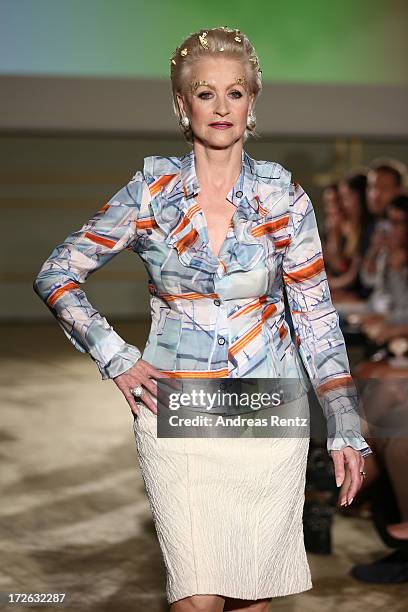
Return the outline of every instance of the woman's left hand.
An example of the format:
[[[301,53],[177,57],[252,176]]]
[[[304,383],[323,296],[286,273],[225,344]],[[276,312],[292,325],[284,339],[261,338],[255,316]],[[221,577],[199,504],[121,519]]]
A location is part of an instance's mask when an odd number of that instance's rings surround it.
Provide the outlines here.
[[[334,463],[335,471],[336,485],[341,486],[339,494],[339,506],[350,505],[358,491],[362,486],[364,478],[360,472],[364,471],[365,460],[359,451],[347,446],[340,450],[332,450],[331,455]]]

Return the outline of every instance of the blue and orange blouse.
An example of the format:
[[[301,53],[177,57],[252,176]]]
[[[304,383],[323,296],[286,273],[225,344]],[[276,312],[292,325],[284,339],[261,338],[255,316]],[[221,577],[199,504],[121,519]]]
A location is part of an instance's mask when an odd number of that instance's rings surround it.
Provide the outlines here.
[[[301,186],[291,181],[291,173],[277,162],[255,160],[243,149],[241,174],[226,197],[236,207],[218,257],[211,250],[205,214],[195,197],[200,190],[195,169],[195,158],[193,150],[182,156],[150,156],[145,158],[143,167],[87,221],[52,251],[34,280],[33,288],[49,308],[68,338],[79,351],[90,354],[104,379],[114,378],[129,369],[141,357],[170,377],[185,378],[303,378],[305,369],[326,417],[329,431],[336,431],[327,441],[328,452],[350,446],[366,456],[372,452],[360,431],[358,394],[350,372],[347,354],[338,314],[331,301],[314,209],[310,198]],[[82,287],[89,276],[123,250],[138,254],[145,266],[150,297],[151,325],[149,336],[143,351],[123,339],[89,301]],[[284,291],[287,296],[294,328],[294,336],[285,318]]]

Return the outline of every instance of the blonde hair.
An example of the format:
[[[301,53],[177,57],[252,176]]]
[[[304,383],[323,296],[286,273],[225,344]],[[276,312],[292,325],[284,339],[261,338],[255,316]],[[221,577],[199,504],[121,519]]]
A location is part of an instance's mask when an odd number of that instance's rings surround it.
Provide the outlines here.
[[[250,93],[255,95],[252,110],[253,122],[245,130],[243,138],[244,143],[250,135],[257,135],[255,130],[256,122],[254,111],[255,102],[262,90],[261,71],[259,67],[259,59],[252,44],[246,36],[237,29],[224,26],[210,29],[203,29],[188,36],[177,48],[170,59],[173,108],[180,127],[187,142],[193,145],[193,133],[190,124],[187,128],[181,124],[181,113],[177,99],[177,93],[185,94],[190,76],[191,70],[195,63],[201,59],[210,56],[224,57],[241,61],[246,73]]]

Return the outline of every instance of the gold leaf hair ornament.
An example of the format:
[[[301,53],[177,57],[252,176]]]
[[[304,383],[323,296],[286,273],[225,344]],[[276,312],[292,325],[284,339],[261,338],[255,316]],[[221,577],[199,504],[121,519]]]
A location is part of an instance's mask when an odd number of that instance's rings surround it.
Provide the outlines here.
[[[242,42],[242,39],[239,34],[240,34],[239,28],[235,30],[235,35],[234,40],[238,42]]]
[[[199,40],[201,45],[205,48],[208,49],[208,41],[206,37],[207,37],[207,33],[205,30],[202,35],[198,35]]]
[[[185,48],[183,48],[180,52],[181,56],[185,57],[187,55],[188,51],[187,47]]]
[[[249,58],[249,61],[253,62],[255,67],[258,69],[258,73],[262,73],[262,71],[259,66],[259,61],[257,57],[255,56],[253,56]]]

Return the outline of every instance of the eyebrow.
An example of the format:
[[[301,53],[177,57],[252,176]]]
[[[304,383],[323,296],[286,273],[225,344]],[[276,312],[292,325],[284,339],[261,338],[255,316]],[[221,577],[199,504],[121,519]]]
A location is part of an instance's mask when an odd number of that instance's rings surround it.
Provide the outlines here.
[[[197,89],[202,86],[206,86],[214,90],[216,87],[208,83],[201,83],[195,88]],[[235,80],[234,82],[227,86],[227,89],[233,86],[239,86],[239,84],[242,88],[244,86],[240,83],[237,83]]]

